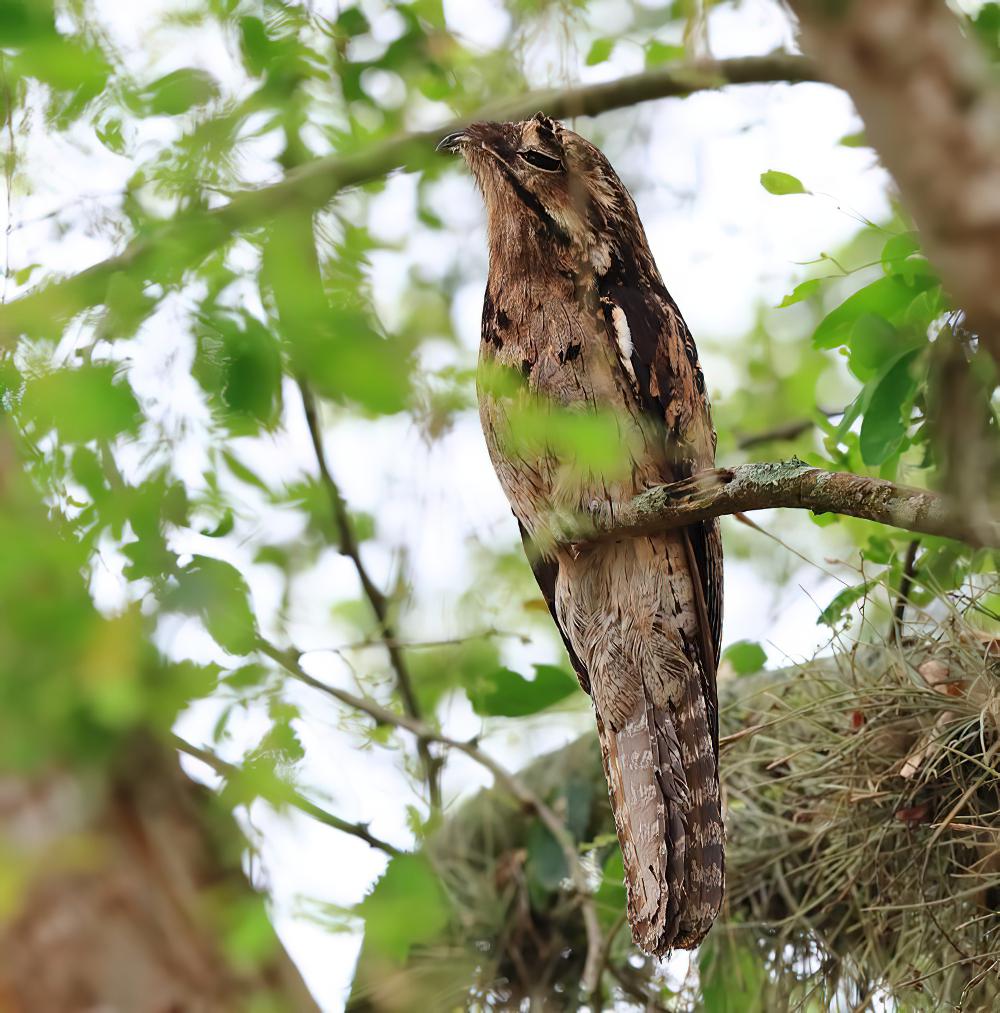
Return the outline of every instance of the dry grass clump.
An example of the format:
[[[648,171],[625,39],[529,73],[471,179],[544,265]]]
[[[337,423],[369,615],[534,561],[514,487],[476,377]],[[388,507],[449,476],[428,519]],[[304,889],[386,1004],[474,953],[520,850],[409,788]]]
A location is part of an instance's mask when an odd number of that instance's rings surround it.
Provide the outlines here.
[[[519,771],[523,782],[565,818],[594,872],[598,912],[611,936],[603,1008],[695,1009],[721,1013],[768,1013],[772,1011],[997,1009],[1000,998],[1000,643],[955,618],[900,643],[858,646],[792,669],[727,680],[721,687],[723,780],[728,810],[727,905],[684,980],[632,948],[623,922],[624,892],[596,737],[590,733]],[[488,788],[450,814],[425,847],[448,894],[454,917],[440,939],[413,952],[404,968],[359,965],[354,997],[379,996],[379,1002],[352,1001],[353,1009],[471,1008],[577,1009],[586,942],[576,898],[567,891],[562,855],[534,816],[497,789]]]
[[[769,972],[764,981],[775,1008],[866,1008],[891,994],[905,1008],[996,1008],[1000,961],[1000,643],[955,620],[920,637],[885,647],[860,646],[764,684],[758,676],[749,692],[732,700],[723,718],[730,739],[722,760],[729,812],[729,937],[762,952]]]

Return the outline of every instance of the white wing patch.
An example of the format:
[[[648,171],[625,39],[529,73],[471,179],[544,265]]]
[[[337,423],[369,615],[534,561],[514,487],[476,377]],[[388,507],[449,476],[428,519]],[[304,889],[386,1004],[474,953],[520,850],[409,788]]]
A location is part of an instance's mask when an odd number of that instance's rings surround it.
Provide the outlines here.
[[[638,381],[631,361],[634,348],[631,334],[626,314],[620,306],[616,305],[612,307],[611,317],[615,332],[619,356],[623,366],[634,383]]]

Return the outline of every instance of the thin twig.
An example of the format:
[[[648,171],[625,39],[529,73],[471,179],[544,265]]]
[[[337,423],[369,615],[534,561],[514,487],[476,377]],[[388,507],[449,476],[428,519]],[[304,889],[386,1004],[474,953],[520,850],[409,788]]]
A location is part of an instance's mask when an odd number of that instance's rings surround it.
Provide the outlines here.
[[[308,799],[291,786],[282,784],[280,788],[260,796],[267,801],[277,804],[287,804],[321,823],[362,840],[371,846],[393,857],[402,853],[397,847],[371,834],[367,823],[352,823],[327,811]],[[171,735],[173,745],[180,751],[204,763],[225,779],[236,779],[244,773],[239,766],[227,762],[208,750],[196,746],[175,735]]]
[[[603,1008],[603,994],[600,986],[604,971],[608,968],[612,946],[619,932],[626,922],[626,911],[624,908],[619,914],[606,935],[601,952],[598,957],[595,983],[594,998],[599,1008]]]
[[[565,825],[547,804],[518,778],[477,746],[476,741],[462,741],[451,738],[426,723],[407,714],[401,714],[373,701],[324,683],[307,673],[299,663],[300,651],[284,650],[263,639],[258,639],[258,649],[279,664],[294,678],[371,717],[380,725],[389,725],[404,729],[414,735],[418,741],[435,742],[462,753],[492,773],[496,782],[529,811],[533,811],[557,841],[565,857],[573,889],[583,917],[588,946],[582,983],[586,995],[593,992],[599,972],[599,962],[604,942],[595,904],[575,842]]]
[[[777,442],[792,441],[816,426],[816,420],[808,417],[779,424],[769,429],[747,434],[737,438],[736,447],[741,450],[746,450],[762,445]],[[843,409],[818,409],[819,413],[827,417],[835,416],[843,414]]]
[[[920,542],[920,538],[914,538],[909,542],[905,558],[893,616],[892,634],[897,641],[902,637],[903,625],[906,607],[912,587],[915,568],[916,556]]]
[[[768,443],[795,440],[801,435],[814,427],[815,423],[810,419],[801,419],[781,424],[767,430],[746,435],[737,439],[736,445],[739,450],[746,450]]]
[[[361,557],[360,549],[351,518],[341,491],[329,468],[321,425],[315,401],[307,383],[301,378],[298,382],[311,440],[318,466],[321,482],[329,499],[337,534],[339,552],[352,562],[365,596],[377,621],[380,639],[386,650],[406,713],[413,719],[420,720],[422,716],[405,656],[399,645],[399,639],[390,618],[387,598],[373,581]],[[417,744],[427,783],[431,810],[436,812],[441,810],[440,770],[441,760],[432,754],[425,738],[419,737]]]
[[[608,969],[625,993],[642,1004],[644,1013],[668,1013],[666,1007],[659,1003],[643,989],[642,984],[636,980],[630,968],[609,963]]]
[[[473,641],[506,638],[519,640],[523,643],[529,643],[530,639],[524,633],[491,628],[481,631],[459,636],[425,640],[388,640],[384,638],[360,640],[330,647],[303,648],[302,655],[327,652],[337,654],[343,652],[392,645],[400,649],[413,650],[422,650],[463,645]]]
[[[940,822],[937,828],[926,845],[927,852],[931,849],[975,792],[981,787],[983,782],[974,780],[962,794],[959,799]],[[1000,738],[991,745],[984,756],[981,764],[989,770],[989,764],[1000,748]]]

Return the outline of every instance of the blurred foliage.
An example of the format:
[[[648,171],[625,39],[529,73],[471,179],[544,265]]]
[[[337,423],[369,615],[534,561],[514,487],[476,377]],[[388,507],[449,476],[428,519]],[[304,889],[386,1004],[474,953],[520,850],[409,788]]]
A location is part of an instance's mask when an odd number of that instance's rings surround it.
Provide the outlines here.
[[[351,452],[355,435],[413,428],[430,444],[443,440],[473,412],[475,354],[456,333],[451,303],[482,266],[447,257],[454,199],[444,163],[429,154],[412,181],[412,211],[403,222],[379,220],[380,198],[399,178],[347,192],[316,216],[283,206],[268,223],[208,232],[199,213],[321,156],[358,154],[402,131],[468,114],[539,80],[531,61],[553,37],[584,66],[604,65],[621,46],[650,67],[705,52],[711,2],[625,3],[620,31],[597,30],[590,0],[508,0],[505,36],[485,53],[450,30],[441,0],[346,5],[202,0],[162,11],[150,31],[170,54],[135,53],[85,0],[2,0],[0,31],[6,181],[14,204],[51,185],[46,163],[64,158],[117,181],[114,192],[43,210],[44,249],[99,239],[106,251],[129,249],[92,311],[76,315],[56,301],[37,305],[0,352],[0,536],[0,769],[21,771],[57,764],[101,767],[138,726],[166,735],[181,715],[212,708],[215,746],[241,763],[222,795],[234,807],[284,796],[275,786],[295,783],[308,756],[300,691],[267,643],[289,645],[308,623],[322,632],[309,645],[344,662],[338,674],[384,705],[401,706],[398,672],[383,635],[406,667],[421,715],[433,724],[447,705],[470,708],[487,727],[531,729],[538,716],[585,705],[512,532],[470,545],[471,567],[449,591],[455,636],[421,644],[429,603],[420,598],[406,546],[395,544],[383,517],[342,502],[304,435],[302,378],[319,400],[319,430],[337,435],[330,470],[342,454],[359,472],[376,465]],[[889,221],[864,223],[845,248],[822,256],[779,307],[762,307],[752,331],[724,347],[739,384],[714,406],[723,462],[797,454],[813,464],[932,487],[942,486],[941,445],[931,421],[942,349],[954,348],[976,378],[974,409],[996,436],[995,375],[944,293],[902,208]],[[515,898],[528,904],[510,952],[532,947],[535,919],[554,924],[570,907],[564,853],[537,819],[519,851],[491,872],[493,888],[470,899],[456,872],[429,855],[395,856],[370,894],[338,922],[366,925],[365,952],[390,980],[411,952],[434,941],[459,907],[487,921]],[[885,637],[895,597],[904,586],[915,617],[949,599],[970,623],[996,621],[996,599],[980,593],[996,569],[995,556],[931,537],[920,539],[853,519],[815,518],[857,576],[823,607],[819,620],[840,633],[857,620],[859,603],[885,618],[854,625],[860,638]],[[521,448],[557,447],[568,468],[614,473],[622,458],[615,419],[526,405],[513,432]],[[610,930],[624,906],[620,857],[599,826],[601,806],[590,779],[568,777],[551,802],[594,865],[599,915]],[[703,1007],[723,1010],[735,985],[757,995],[762,966],[717,945],[701,956]],[[482,968],[463,951],[433,988],[452,999],[487,994]],[[52,274],[22,254],[12,232],[4,289],[8,301]],[[411,749],[412,743],[355,714],[336,717],[361,748]],[[732,530],[727,550],[767,571],[780,556],[755,533]],[[778,200],[814,200],[806,181],[770,168],[760,182]],[[383,577],[384,617],[350,568],[350,545]],[[764,647],[742,640],[724,656],[736,675],[751,675],[767,662]],[[1000,6],[989,2],[975,16],[973,30],[999,55]],[[420,796],[409,821],[417,839],[437,825]],[[372,291],[376,263],[398,266],[390,294]],[[251,920],[233,929],[232,946],[253,956],[255,934]],[[612,956],[626,975],[631,951],[618,934]],[[431,254],[417,263],[403,255],[414,235]],[[545,959],[557,965],[565,938],[553,936]]]

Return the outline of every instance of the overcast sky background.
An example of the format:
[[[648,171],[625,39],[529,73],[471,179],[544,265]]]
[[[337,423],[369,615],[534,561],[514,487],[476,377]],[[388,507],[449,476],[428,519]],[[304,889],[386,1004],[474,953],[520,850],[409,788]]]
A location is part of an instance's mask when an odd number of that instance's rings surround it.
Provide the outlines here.
[[[820,85],[744,87],[644,105],[602,118],[605,151],[633,190],[662,274],[701,347],[704,370],[714,399],[723,400],[739,381],[724,349],[752,326],[759,303],[774,304],[804,275],[804,263],[855,233],[858,214],[875,220],[887,213],[886,178],[870,151],[837,145],[860,125],[844,93]],[[492,471],[473,415],[430,447],[407,417],[337,425],[330,434],[332,464],[350,506],[376,514],[380,541],[366,557],[382,580],[390,575],[395,551],[405,547],[415,572],[418,607],[403,632],[425,639],[461,633],[452,595],[463,588],[476,546],[506,544],[513,536],[513,520]],[[261,839],[260,880],[270,885],[281,935],[325,1011],[341,1009],[360,941],[358,932],[333,934],[307,917],[311,899],[343,906],[357,902],[383,867],[384,857],[351,838],[297,816],[278,817],[259,805],[248,820]],[[33,128],[21,164],[35,189],[12,194],[9,262],[14,269],[38,262],[50,271],[79,270],[116,249],[101,225],[133,169],[129,160],[113,156],[89,138],[49,139]],[[453,317],[465,349],[434,345],[424,352],[428,368],[466,361],[477,345],[486,263],[483,214],[476,190],[457,163],[435,188],[435,208],[449,227],[443,234],[419,226],[415,219],[415,179],[397,174],[371,207],[372,232],[401,246],[374,259],[372,271],[379,312],[391,325],[396,297],[411,266],[419,263],[430,286],[457,261],[467,264],[467,278],[453,302]],[[371,820],[374,832],[405,847],[412,841],[402,818],[410,792],[391,751],[360,750],[335,707],[294,686],[289,693],[307,716],[299,725],[307,753],[300,782],[345,818]],[[764,641],[773,664],[807,657],[826,642],[815,618],[837,584],[828,564],[806,565],[789,556],[792,578],[779,586],[739,559],[727,564],[724,643],[746,638]],[[195,485],[204,469],[204,412],[190,376],[185,302],[171,299],[129,344],[130,380],[156,417],[177,424],[180,470]],[[95,6],[142,76],[149,79],[186,65],[210,69],[233,94],[246,86],[224,38],[211,31],[151,31],[155,11],[183,9],[183,0],[95,0]],[[580,32],[580,51],[568,50],[563,36],[535,36],[525,50],[525,66],[534,86],[606,79],[642,69],[640,46],[619,45],[609,63],[586,68],[587,32]],[[762,54],[793,42],[783,10],[773,0],[748,0],[710,15],[710,42],[716,56]],[[330,619],[329,601],[352,595],[356,583],[348,565],[331,552],[296,589],[295,642],[314,649],[343,640]],[[559,717],[490,725],[483,746],[513,766],[576,735],[593,723],[582,698]],[[278,483],[314,469],[302,415],[290,395],[288,431],[253,446],[254,464]],[[449,24],[467,43],[485,50],[501,43],[510,20],[496,0],[444,0]],[[236,538],[223,551],[248,574],[256,607],[265,616],[277,609],[280,590],[270,569],[251,565],[252,552]],[[162,633],[163,649],[213,659],[220,652],[191,622],[179,622]],[[265,137],[244,148],[242,171],[250,182],[275,178],[278,139]],[[123,593],[119,559],[110,545],[93,588],[100,604],[113,609]],[[774,198],[760,187],[759,174],[770,168],[795,174],[816,196]],[[449,762],[445,785],[449,798],[490,779],[461,756]],[[461,738],[480,732],[480,723],[463,698],[445,706],[446,732]],[[591,36],[616,32],[629,8],[614,0],[591,5]],[[221,704],[209,703],[185,718],[180,731],[192,741],[207,741]],[[315,674],[350,687],[353,673],[331,652],[318,652],[306,659]],[[523,671],[533,662],[555,657],[554,641],[509,645],[508,660]],[[809,557],[814,529],[806,519],[781,516],[781,536]],[[235,730],[231,756],[260,733],[261,715],[247,714]],[[394,17],[384,3],[361,3],[377,31],[391,38]],[[151,151],[172,137],[163,123],[149,122],[138,140]],[[274,527],[290,522],[261,508],[253,523]],[[71,223],[61,233],[46,214],[71,208]],[[444,121],[446,111],[429,108],[420,127]],[[220,550],[191,536],[190,551]],[[776,529],[777,516],[762,514],[760,524]],[[575,128],[593,133],[593,122],[581,118]],[[335,4],[317,2],[312,7],[332,13]],[[66,355],[80,335],[69,334]]]

